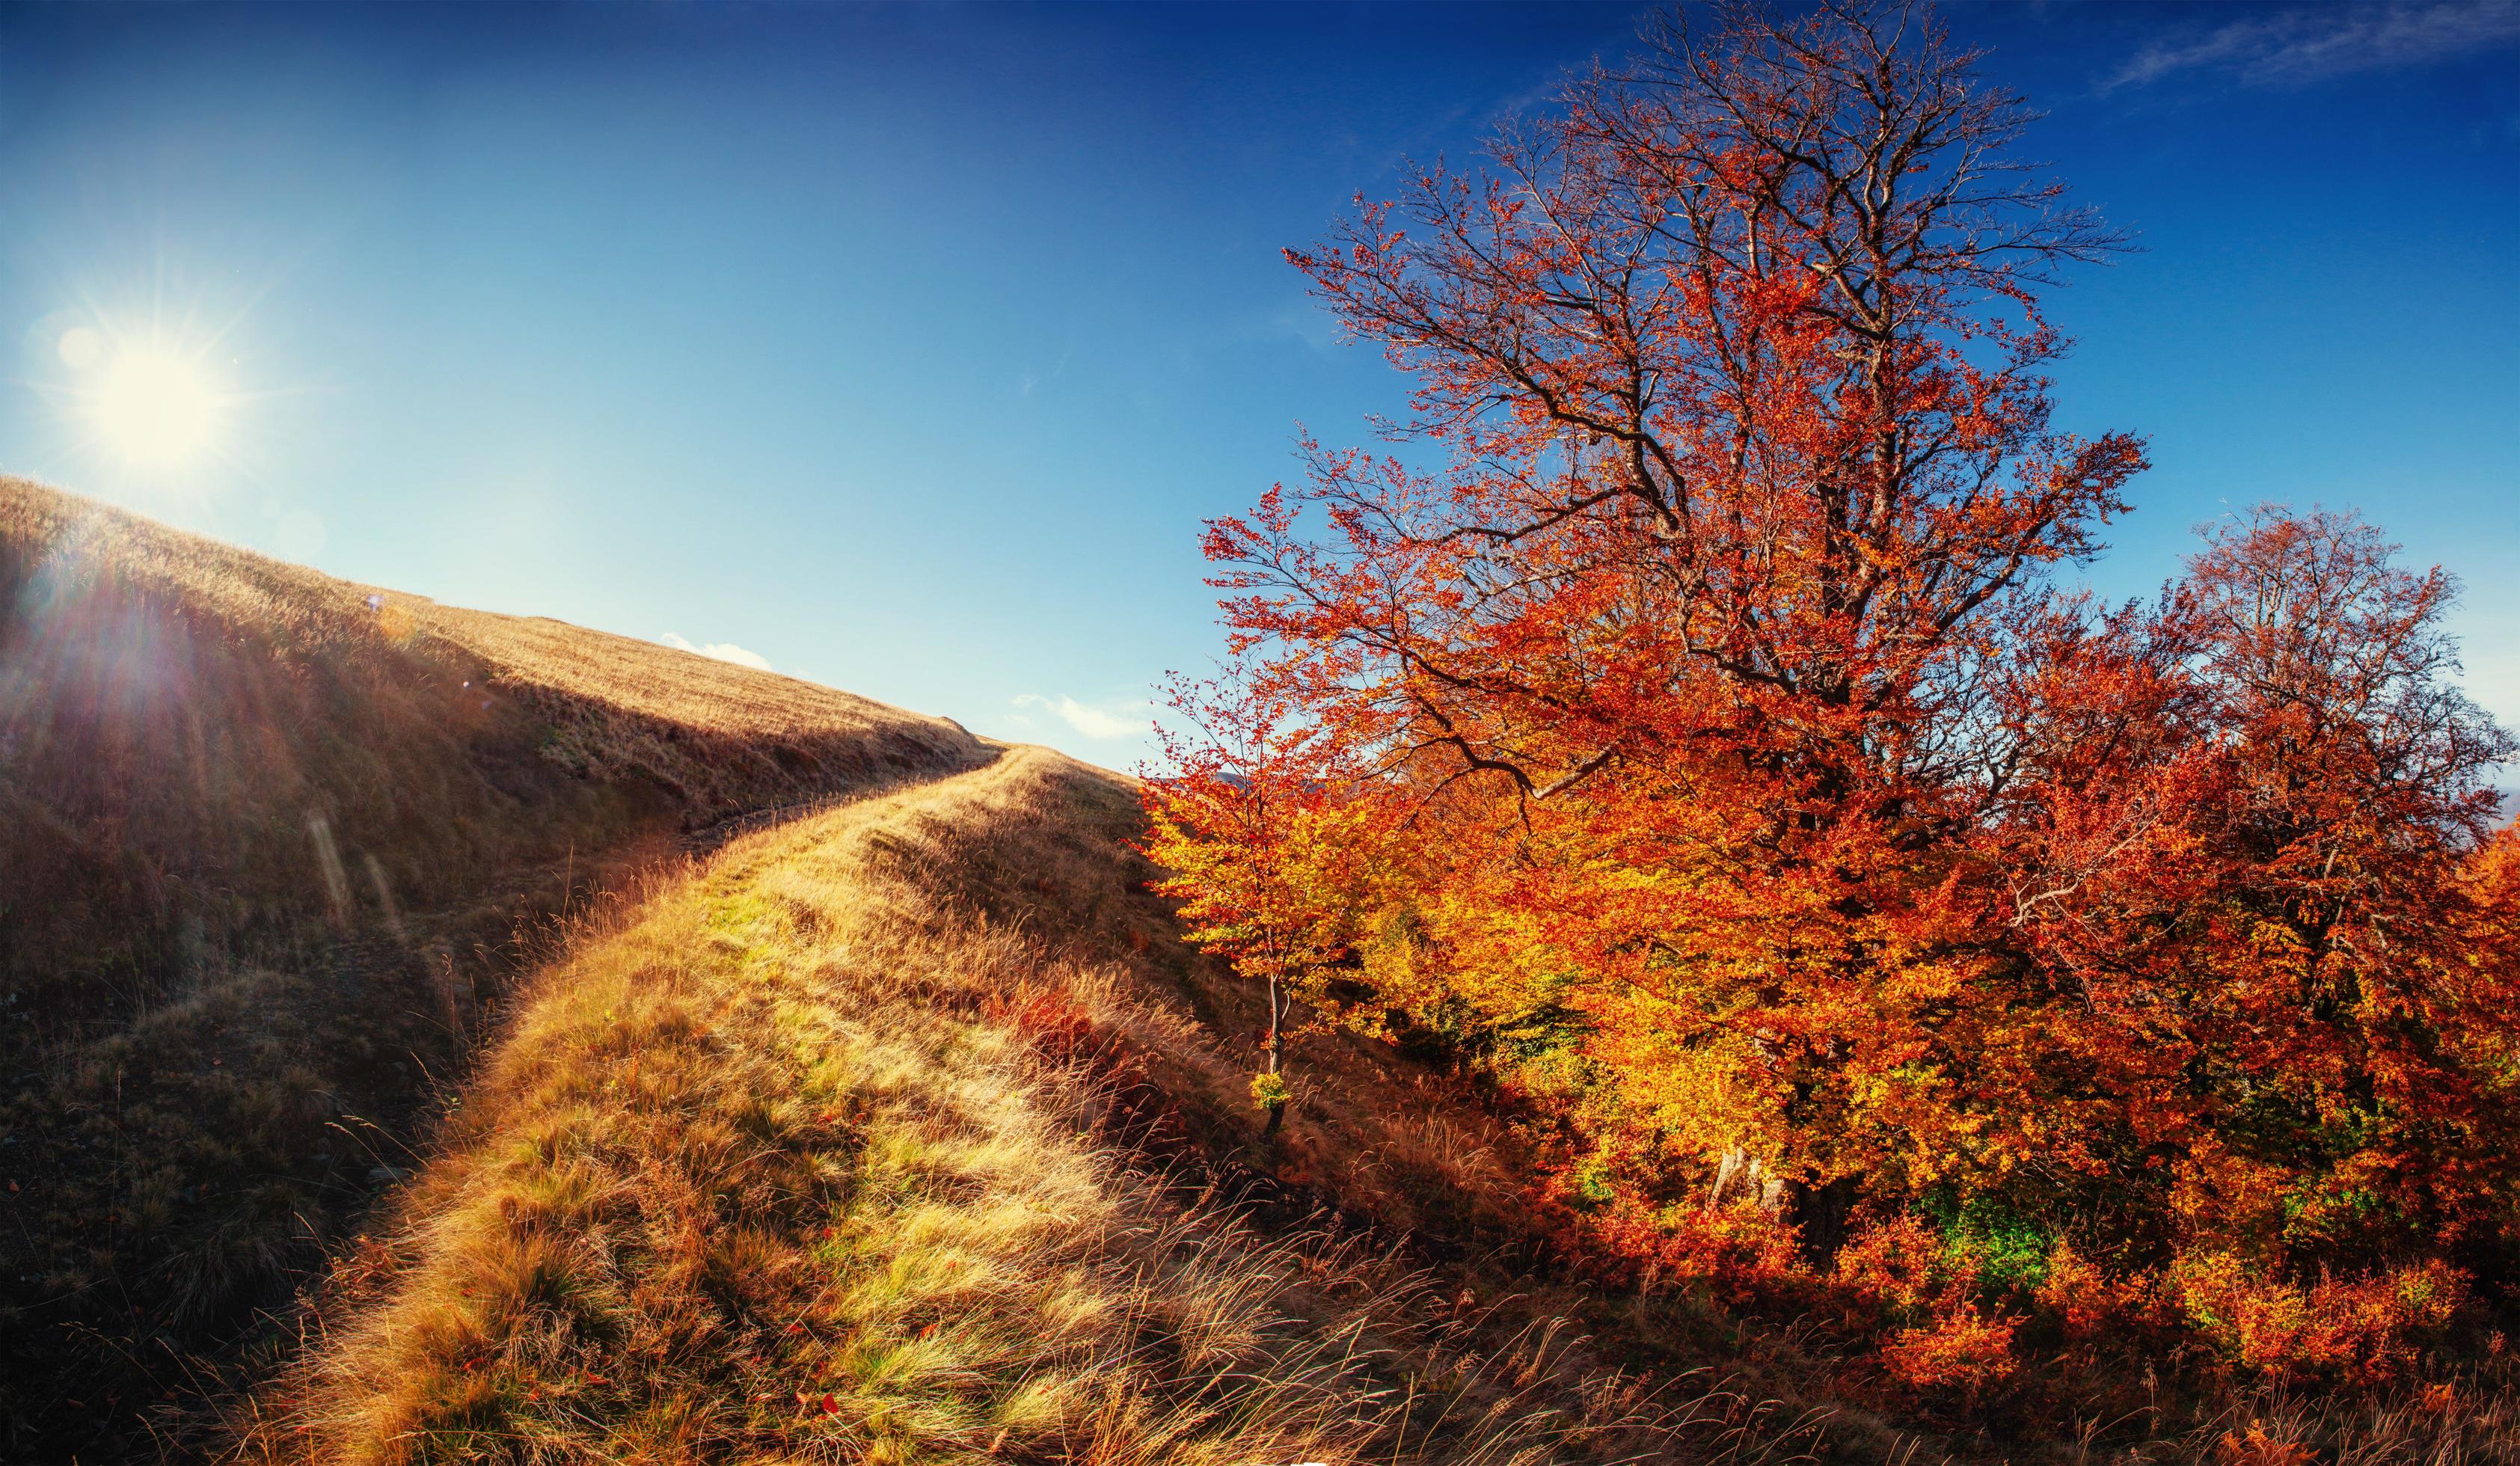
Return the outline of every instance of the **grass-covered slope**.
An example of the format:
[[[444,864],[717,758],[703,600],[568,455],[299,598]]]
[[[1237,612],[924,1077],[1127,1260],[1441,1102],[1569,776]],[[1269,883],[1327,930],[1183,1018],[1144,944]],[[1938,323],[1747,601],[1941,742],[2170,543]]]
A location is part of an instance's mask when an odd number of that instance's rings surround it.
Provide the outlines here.
[[[381,1240],[345,1251],[295,1369],[235,1409],[248,1457],[266,1462],[741,1462],[1991,1461],[2438,1462],[2512,1459],[2508,1390],[2481,1378],[2472,1397],[2363,1401],[2243,1389],[2144,1416],[2048,1419],[1997,1429],[1841,1372],[1826,1317],[1746,1318],[1679,1289],[1601,1289],[1556,1266],[1515,1202],[1524,1161],[1476,1095],[1378,1045],[1312,1033],[1297,1043],[1298,1102],[1279,1139],[1265,1142],[1245,1092],[1258,1004],[1181,943],[1129,842],[1138,822],[1127,781],[1039,750],[1012,749],[991,766],[759,833],[638,906],[588,923],[535,982],[511,1030]]]
[[[458,1077],[521,928],[726,818],[970,766],[986,751],[956,725],[693,654],[547,622],[463,611],[284,564],[21,480],[0,479],[0,1458],[106,1460],[154,1449],[149,1410],[202,1388],[408,1158],[430,1097]]]
[[[1651,1453],[1685,1439],[1758,1438],[1698,1391],[1696,1435],[1669,1435],[1674,1402],[1647,1399],[1549,1328],[1490,1328],[1492,1307],[1317,1225],[1255,1230],[1237,1216],[1215,1166],[1157,1166],[1140,1068],[1116,1073],[1077,1046],[1087,1034],[1130,1035],[1185,1079],[1212,1060],[1217,1039],[1151,982],[1164,916],[1129,892],[1125,787],[1054,755],[1027,748],[986,769],[753,835],[572,946],[540,976],[386,1240],[349,1254],[305,1361],[250,1410],[249,1453],[283,1461],[654,1461],[1530,1462]]]

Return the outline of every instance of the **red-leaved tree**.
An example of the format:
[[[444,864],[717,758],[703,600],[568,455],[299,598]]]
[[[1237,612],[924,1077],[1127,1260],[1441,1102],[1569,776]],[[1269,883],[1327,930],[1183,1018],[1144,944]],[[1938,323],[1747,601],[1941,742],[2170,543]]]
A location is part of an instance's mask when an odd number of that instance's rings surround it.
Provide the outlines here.
[[[1192,870],[1195,831],[1170,853],[1204,909],[1298,909],[1337,927],[1336,957],[1383,1000],[1495,1067],[1558,1123],[1558,1194],[1623,1244],[1650,1248],[1744,1174],[1782,1178],[1786,1221],[1816,1258],[1860,1227],[1923,1214],[2028,1288],[2053,1254],[2126,1277],[2197,1258],[2251,1280],[2487,1237],[2508,1213],[2511,1069],[2494,1006],[2509,997],[2507,891],[2476,864],[2506,737],[2457,693],[2441,622],[2450,583],[2398,569],[2377,534],[2347,517],[2268,511],[2221,530],[2158,604],[2108,608],[2058,592],[2055,571],[2090,557],[2144,455],[2137,438],[2058,429],[2046,374],[2065,346],[2039,305],[2060,268],[2105,255],[2119,239],[2012,152],[2032,114],[1919,9],[1829,5],[1801,20],[1736,8],[1705,38],[1666,23],[1636,65],[1576,80],[1559,111],[1504,130],[1483,172],[1428,169],[1292,260],[1357,337],[1379,344],[1415,383],[1407,458],[1308,447],[1308,478],[1206,534],[1240,681],[1178,700],[1216,747],[1250,741],[1238,706],[1301,728],[1274,777],[1339,831],[1340,875],[1250,895]],[[1190,757],[1152,800],[1269,823],[1253,783]],[[1954,1349],[2002,1349],[2008,1331],[1958,1312],[1909,1351],[1958,1379]]]

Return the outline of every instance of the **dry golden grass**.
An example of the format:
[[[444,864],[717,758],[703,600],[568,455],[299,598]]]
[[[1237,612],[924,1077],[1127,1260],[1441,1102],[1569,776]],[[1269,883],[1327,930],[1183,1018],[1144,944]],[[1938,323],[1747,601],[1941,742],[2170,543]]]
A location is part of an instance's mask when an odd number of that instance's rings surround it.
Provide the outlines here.
[[[691,825],[979,762],[986,750],[959,727],[791,680],[559,623],[470,612],[325,577],[20,480],[0,479],[0,825],[11,869],[0,981],[50,997],[37,1021],[83,1012],[101,993],[132,1010],[169,971],[304,943],[393,904],[426,906],[527,862],[615,844],[635,827]]]
[[[2520,1461],[2520,1385],[2506,1361],[2455,1382],[2441,1382],[2378,1399],[2287,1392],[2231,1392],[2152,1455],[2228,1466],[2308,1466],[2314,1462],[2347,1466],[2460,1466]],[[2081,1463],[2140,1456],[2140,1449],[2112,1452],[2079,1446],[2068,1459]]]
[[[1121,967],[1084,963],[1061,934],[990,912],[1006,870],[1069,918],[1135,920],[1120,904],[1094,911],[1122,851],[1095,848],[1089,824],[1039,821],[1045,802],[1105,794],[1117,783],[1040,750],[1016,750],[989,769],[817,817],[742,841],[545,972],[387,1244],[347,1255],[329,1328],[298,1372],[264,1398],[248,1431],[248,1455],[277,1461],[1021,1461],[1237,1463],[1621,1459],[1690,1445],[1746,1459],[1791,1454],[1811,1434],[1732,1393],[1675,1389],[1659,1399],[1548,1326],[1486,1330],[1437,1278],[1314,1228],[1268,1235],[1108,1135],[1114,1080],[1027,1040],[1085,1021],[1203,1042]]]
[[[566,770],[599,780],[653,779],[695,818],[731,815],[975,761],[974,739],[950,720],[924,718],[818,685],[548,619],[506,616],[389,596],[385,613],[407,609],[417,629],[481,659],[491,688],[526,698],[552,724],[542,753]]]
[[[650,779],[671,790],[696,820],[864,786],[870,779],[974,761],[977,742],[950,720],[924,717],[837,690],[651,643],[540,619],[446,607],[426,598],[336,579],[19,479],[0,478],[0,581],[18,604],[11,629],[27,660],[10,679],[31,681],[71,658],[87,662],[89,696],[143,711],[153,691],[216,691],[183,666],[178,644],[221,636],[285,663],[324,663],[330,676],[410,681],[451,671],[439,715],[504,711],[501,698],[523,698],[547,716],[538,751],[565,771],[606,780]],[[259,728],[227,729],[237,737],[269,736]],[[486,689],[493,707],[472,706]]]
[[[518,934],[733,815],[865,790],[979,762],[988,752],[954,724],[667,648],[541,622],[465,612],[322,576],[25,482],[0,478],[0,1458],[107,1460],[152,1451],[144,1408],[202,1388],[262,1332],[255,1311],[285,1306],[292,1280],[408,1160],[518,953]]]

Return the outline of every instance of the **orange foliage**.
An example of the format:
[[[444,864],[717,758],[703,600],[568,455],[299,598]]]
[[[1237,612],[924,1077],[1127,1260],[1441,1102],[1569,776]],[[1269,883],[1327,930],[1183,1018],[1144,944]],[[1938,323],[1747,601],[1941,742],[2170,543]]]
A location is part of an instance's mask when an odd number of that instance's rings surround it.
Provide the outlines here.
[[[2253,1421],[2245,1432],[2226,1431],[2220,1439],[2217,1453],[2226,1466],[2308,1466],[2318,1458],[2317,1452],[2302,1443],[2275,1440],[2268,1435],[2262,1423]]]
[[[2032,1301],[2056,1326],[2066,1341],[2088,1343],[2128,1324],[2152,1322],[2154,1297],[2149,1278],[2113,1277],[2078,1253],[2068,1240],[2059,1239],[2048,1256],[2044,1278],[2032,1292]]]
[[[1897,1324],[1882,1357],[1912,1383],[1975,1390],[2007,1367],[2012,1327],[1984,1305],[2043,1291],[2070,1335],[2154,1309],[2158,1282],[2239,1363],[2272,1370],[2381,1368],[2459,1291],[2416,1255],[2485,1256],[2504,1235],[2520,1148],[2507,1012],[2520,991],[2520,857],[2486,836],[2508,738],[2452,682],[2448,577],[2403,569],[2376,531],[2347,516],[2265,509],[2224,524],[2155,603],[2106,607],[2058,590],[2052,572],[2092,556],[2144,456],[2138,439],[2055,429],[2047,373],[2065,345],[2040,313],[2040,289],[2115,239],[2007,153],[2031,114],[1927,24],[1830,7],[1791,22],[1738,10],[1709,38],[1667,32],[1636,67],[1577,82],[1558,114],[1506,131],[1484,175],[1429,170],[1293,261],[1351,329],[1413,376],[1417,462],[1309,447],[1309,480],[1207,527],[1236,670],[1174,699],[1194,728],[1148,797],[1200,940],[1378,1030],[1414,1029],[1487,1066],[1558,1134],[1576,1234],[1679,1274],[1830,1279]],[[1735,1157],[1780,1183],[1782,1217],[1746,1224],[1717,1201]]]
[[[1940,1237],[1910,1216],[1897,1216],[1859,1231],[1836,1255],[1832,1278],[1849,1299],[1868,1305],[1876,1316],[1895,1325],[1879,1347],[1882,1364],[1893,1379],[1919,1390],[1949,1390],[1970,1395],[2012,1374],[2017,1362],[2012,1348],[2018,1320],[1988,1312],[1975,1302],[1977,1272],[1964,1256],[1956,1257]]]
[[[1911,1217],[1898,1216],[1868,1227],[1852,1238],[1834,1259],[1834,1278],[1841,1286],[1892,1318],[1912,1318],[1930,1314],[1965,1291],[1974,1278],[1963,1262],[1957,1266],[1939,1237]]]
[[[2323,1277],[2307,1286],[2254,1276],[2227,1253],[2182,1259],[2171,1271],[2171,1291],[2194,1327],[2229,1358],[2247,1368],[2275,1375],[2318,1374],[2373,1378],[2392,1376],[2410,1362],[2416,1351],[2444,1328],[2468,1292],[2466,1275],[2438,1262],[2420,1263],[2346,1281]]]
[[[1728,1302],[1746,1304],[1807,1293],[1811,1276],[1798,1255],[1792,1230],[1770,1215],[1746,1206],[1657,1214],[1619,1198],[1560,1228],[1558,1242],[1571,1255],[1588,1262],[1598,1275],[1620,1284],[1700,1290]]]
[[[1880,1354],[1885,1369],[1900,1382],[1920,1390],[1951,1390],[1969,1396],[2013,1374],[2018,1362],[2012,1351],[2016,1321],[1963,1307],[1936,1315],[1930,1323],[1900,1330],[1881,1345]]]

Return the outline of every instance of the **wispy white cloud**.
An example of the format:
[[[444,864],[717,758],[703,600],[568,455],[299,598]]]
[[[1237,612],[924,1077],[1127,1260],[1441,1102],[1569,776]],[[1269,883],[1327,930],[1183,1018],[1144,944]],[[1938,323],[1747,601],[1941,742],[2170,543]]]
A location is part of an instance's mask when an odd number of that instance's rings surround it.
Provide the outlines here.
[[[1074,354],[1074,347],[1069,347],[1061,352],[1055,362],[1045,371],[1028,365],[1018,378],[1017,391],[1020,396],[1029,398],[1045,383],[1054,382],[1064,377]]]
[[[2413,3],[2353,4],[2251,12],[2216,27],[2191,30],[2148,44],[2103,85],[2103,90],[2149,83],[2179,72],[2199,69],[2227,71],[2249,85],[2299,85],[2354,72],[2413,67],[2520,43],[2520,0],[2417,0]]]
[[[680,649],[697,652],[708,657],[764,671],[774,670],[769,661],[758,653],[731,643],[697,644],[675,633],[668,632],[659,639],[663,644]]]
[[[1143,702],[1122,702],[1089,706],[1063,694],[1055,698],[1036,693],[1024,693],[1012,699],[1014,706],[1040,708],[1056,715],[1078,733],[1096,739],[1118,739],[1146,734],[1148,725],[1149,706]]]
[[[1317,353],[1329,353],[1342,344],[1341,324],[1335,315],[1312,299],[1289,299],[1279,302],[1257,321],[1251,334],[1273,340],[1295,339]]]

